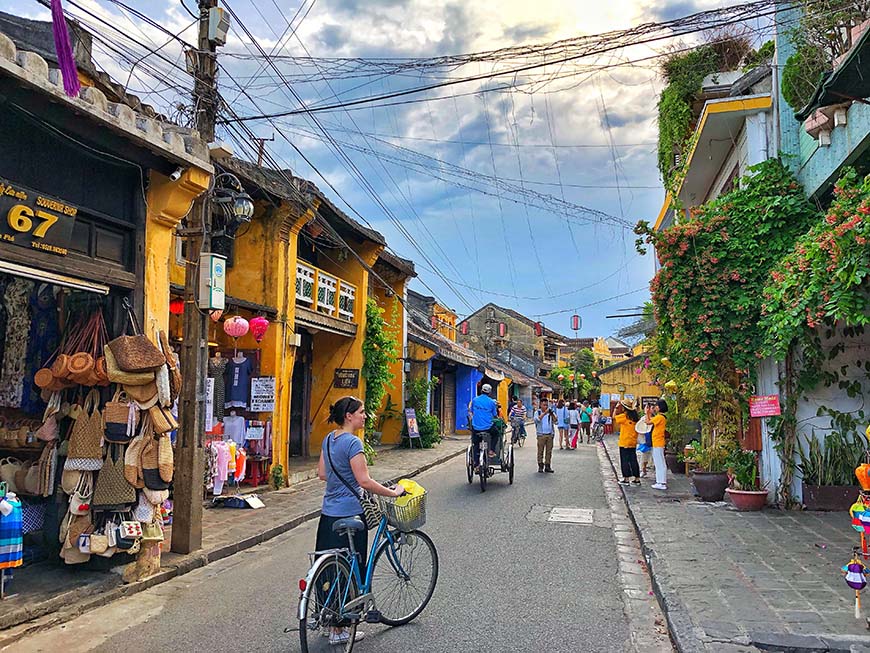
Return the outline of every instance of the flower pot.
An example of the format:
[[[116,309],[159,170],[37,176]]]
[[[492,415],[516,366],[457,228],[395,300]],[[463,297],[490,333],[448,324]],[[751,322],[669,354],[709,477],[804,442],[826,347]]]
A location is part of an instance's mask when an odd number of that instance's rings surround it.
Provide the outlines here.
[[[740,511],[757,511],[762,510],[766,503],[768,490],[750,491],[727,488],[727,492],[734,506]]]
[[[692,473],[693,483],[701,499],[708,502],[723,501],[725,490],[728,484],[728,477],[726,472],[711,472],[695,470]]]
[[[685,464],[678,459],[678,454],[674,453],[665,453],[665,460],[667,468],[673,474],[683,475],[685,472]]]
[[[860,490],[860,486],[815,486],[802,483],[803,503],[807,510],[818,511],[847,511],[856,499]]]

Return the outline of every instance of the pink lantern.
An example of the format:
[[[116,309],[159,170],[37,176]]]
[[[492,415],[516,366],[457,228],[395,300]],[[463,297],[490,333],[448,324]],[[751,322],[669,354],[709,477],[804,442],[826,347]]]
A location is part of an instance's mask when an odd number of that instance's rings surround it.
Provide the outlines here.
[[[233,316],[224,321],[223,326],[224,332],[229,336],[236,339],[243,336],[249,332],[249,322],[245,319],[239,316]]]
[[[250,329],[257,343],[261,342],[265,335],[270,323],[265,317],[257,316],[250,320]]]

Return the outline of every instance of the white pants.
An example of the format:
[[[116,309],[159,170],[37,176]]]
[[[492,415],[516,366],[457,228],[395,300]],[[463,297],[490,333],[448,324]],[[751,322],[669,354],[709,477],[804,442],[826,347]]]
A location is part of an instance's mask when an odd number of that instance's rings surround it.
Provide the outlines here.
[[[652,447],[652,453],[655,469],[656,483],[662,485],[667,485],[667,470],[665,460],[664,447]]]

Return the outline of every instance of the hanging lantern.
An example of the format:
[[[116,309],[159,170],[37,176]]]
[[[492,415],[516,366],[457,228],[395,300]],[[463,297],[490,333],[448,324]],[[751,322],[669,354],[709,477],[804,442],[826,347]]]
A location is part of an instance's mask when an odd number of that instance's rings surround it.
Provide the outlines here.
[[[575,378],[575,374],[573,373],[572,372],[569,376],[569,380],[573,381]]]
[[[585,380],[586,376],[584,373],[581,373],[580,375],[580,379],[583,380]]]
[[[559,374],[557,378],[560,382],[564,380],[565,378],[563,374]]]
[[[575,314],[571,318],[571,326],[572,330],[577,331],[581,329],[582,321],[579,315]]]
[[[215,309],[210,311],[209,315],[212,321],[216,323],[219,321],[223,314],[223,309]]]
[[[171,314],[175,315],[179,315],[183,314],[185,304],[184,299],[180,298],[175,298],[170,301],[169,306],[169,310]]]
[[[593,371],[591,374],[593,378],[597,378],[598,375],[596,371]]]
[[[498,325],[498,329],[499,337],[503,339],[506,335],[506,324],[502,322],[501,321]]]
[[[245,319],[239,316],[234,316],[224,321],[223,326],[224,332],[229,336],[236,339],[243,336],[249,332],[249,322]]]
[[[460,332],[463,336],[468,334],[468,325],[467,321],[463,321],[460,325]]]
[[[437,330],[438,326],[438,320],[437,318],[434,314],[431,318],[431,327],[433,331]]]
[[[543,335],[543,323],[541,322],[536,322],[534,326],[536,336],[539,337]]]
[[[249,324],[251,332],[253,335],[256,342],[260,343],[265,335],[270,323],[265,317],[257,316],[252,319]]]

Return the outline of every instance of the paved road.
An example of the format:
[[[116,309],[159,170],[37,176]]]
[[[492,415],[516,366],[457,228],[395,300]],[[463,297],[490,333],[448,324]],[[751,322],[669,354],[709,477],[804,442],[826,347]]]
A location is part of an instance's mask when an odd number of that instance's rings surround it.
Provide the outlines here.
[[[367,639],[356,646],[355,651],[434,653],[469,651],[617,652],[625,650],[628,633],[617,570],[616,546],[610,526],[610,515],[602,488],[597,455],[593,444],[575,451],[554,451],[555,474],[537,474],[532,438],[518,453],[516,483],[509,487],[506,473],[493,477],[485,494],[466,482],[463,457],[429,471],[417,479],[430,490],[428,531],[439,549],[441,572],[435,594],[426,611],[412,624],[395,629],[366,625]],[[281,632],[290,622],[297,603],[297,583],[308,567],[305,552],[313,548],[315,522],[311,522],[264,544],[85,615],[61,627],[35,635],[14,645],[15,652],[47,651],[116,653],[121,650],[235,653],[242,651],[299,651],[298,634]],[[594,525],[551,523],[546,521],[549,506],[593,508]]]

